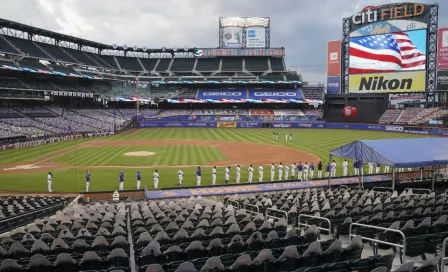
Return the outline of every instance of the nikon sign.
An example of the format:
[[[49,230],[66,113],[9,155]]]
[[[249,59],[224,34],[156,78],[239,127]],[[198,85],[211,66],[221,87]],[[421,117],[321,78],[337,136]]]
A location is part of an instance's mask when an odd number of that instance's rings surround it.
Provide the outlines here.
[[[425,71],[418,71],[416,72],[383,73],[372,74],[352,75],[349,76],[349,91],[353,93],[365,93],[386,92],[391,93],[414,92],[425,92],[426,80]]]

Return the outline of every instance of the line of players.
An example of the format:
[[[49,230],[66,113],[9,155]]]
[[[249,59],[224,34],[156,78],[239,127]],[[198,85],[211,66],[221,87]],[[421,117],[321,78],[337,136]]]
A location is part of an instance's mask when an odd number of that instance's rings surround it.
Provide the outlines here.
[[[278,177],[277,181],[286,180],[290,177],[290,180],[295,180],[295,174],[297,169],[297,180],[301,180],[306,181],[314,178],[315,166],[312,161],[309,165],[306,161],[303,165],[300,161],[299,164],[294,163],[289,166],[281,163],[276,166],[273,162],[270,167],[270,181],[276,181],[275,179],[276,167],[278,172]],[[325,164],[325,177],[336,177],[337,165],[335,161]],[[354,175],[364,174],[364,165],[362,161],[353,161]],[[160,177],[157,168],[153,174],[154,189],[158,189],[158,185]],[[236,176],[236,184],[240,184],[242,171],[240,165],[237,165],[235,172]],[[264,170],[263,164],[258,166],[258,182],[263,182]],[[251,164],[248,170],[248,183],[252,183],[255,170]],[[201,167],[198,167],[196,172],[197,186],[201,186],[202,172]],[[52,185],[53,175],[50,171],[47,177],[48,191],[52,193]],[[142,177],[141,172],[137,169],[136,178],[136,188],[140,190],[141,181]],[[181,169],[177,172],[179,188],[182,186],[184,174],[183,169]],[[119,177],[119,190],[123,190],[124,184],[124,172],[120,170]],[[87,170],[85,175],[86,187],[86,192],[88,192],[91,178],[91,173]],[[229,184],[231,167],[229,166],[224,170],[225,176],[225,184]],[[317,165],[317,178],[322,178],[323,165],[321,160]],[[212,170],[212,185],[216,185],[217,175],[217,169],[215,165]],[[348,175],[348,163],[345,159],[342,165],[343,175],[344,177]],[[374,174],[374,163],[368,163],[368,174]],[[376,164],[375,174],[380,174],[382,165]],[[389,166],[385,165],[384,168],[384,173],[389,173]],[[399,168],[398,171],[403,172],[404,168]],[[412,168],[408,168],[407,171],[412,171]]]

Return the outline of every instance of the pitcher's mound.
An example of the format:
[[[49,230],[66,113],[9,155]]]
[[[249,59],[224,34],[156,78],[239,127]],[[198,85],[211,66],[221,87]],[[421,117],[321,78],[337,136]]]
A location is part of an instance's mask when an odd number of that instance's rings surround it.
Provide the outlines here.
[[[137,152],[132,152],[124,153],[125,156],[152,156],[156,154],[155,152],[141,151],[135,151]]]

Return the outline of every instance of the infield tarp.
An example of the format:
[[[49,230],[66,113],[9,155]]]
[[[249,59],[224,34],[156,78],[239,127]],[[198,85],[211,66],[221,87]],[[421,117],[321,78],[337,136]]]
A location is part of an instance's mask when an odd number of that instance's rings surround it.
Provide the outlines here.
[[[399,139],[377,140],[360,140],[352,142],[330,151],[330,155],[353,159],[358,159],[365,162],[370,162],[402,168],[414,168],[438,165],[448,165],[448,138],[420,138],[418,139]]]
[[[328,186],[328,180],[314,180],[316,181],[292,182],[260,183],[254,183],[242,185],[236,185],[234,184],[226,186],[203,187],[193,188],[187,188],[183,189],[179,188],[164,190],[150,190],[146,191],[146,200],[157,199],[185,197],[198,196],[206,196],[225,195],[239,193],[250,193],[263,192],[287,190],[312,188],[317,187]],[[341,185],[358,184],[359,180],[357,177],[349,177],[345,178],[336,178],[331,180],[331,185]],[[369,183],[372,182],[379,182],[392,180],[389,177],[381,175],[379,176],[365,176],[365,182]]]

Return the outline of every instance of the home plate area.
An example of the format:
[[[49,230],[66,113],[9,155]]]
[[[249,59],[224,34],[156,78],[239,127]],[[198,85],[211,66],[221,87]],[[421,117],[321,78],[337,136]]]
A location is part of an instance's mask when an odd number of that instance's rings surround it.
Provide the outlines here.
[[[275,191],[312,188],[327,186],[329,181],[325,178],[320,180],[310,181],[298,181],[267,183],[256,183],[235,185],[223,186],[205,187],[178,189],[156,190],[147,190],[145,193],[147,200],[157,199],[176,198],[196,196],[209,196],[224,195],[238,193],[253,193]],[[358,177],[350,177],[346,178],[338,178],[330,180],[332,185],[346,185],[357,184],[359,181]],[[369,183],[391,181],[390,177],[379,175],[381,176],[371,176],[365,177],[365,183]]]

